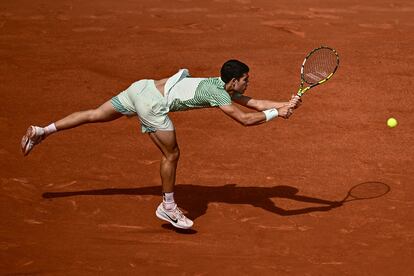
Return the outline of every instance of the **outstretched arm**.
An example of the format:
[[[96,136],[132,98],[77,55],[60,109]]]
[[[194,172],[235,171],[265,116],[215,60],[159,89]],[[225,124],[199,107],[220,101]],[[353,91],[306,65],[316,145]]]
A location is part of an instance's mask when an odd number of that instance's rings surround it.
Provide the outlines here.
[[[278,109],[288,105],[291,105],[292,108],[298,108],[301,102],[301,99],[297,97],[293,97],[290,101],[283,102],[279,102],[268,100],[262,100],[254,99],[244,95],[238,94],[237,94],[232,97],[233,101],[243,106],[259,111],[263,111],[269,109],[275,108]]]
[[[232,104],[228,105],[224,105],[219,107],[224,113],[244,126],[248,126],[261,124],[272,119],[276,117],[281,117],[287,119],[292,114],[292,110],[289,105],[284,106],[279,108],[272,108],[267,110],[263,110],[263,112],[245,112],[240,109],[236,106]]]

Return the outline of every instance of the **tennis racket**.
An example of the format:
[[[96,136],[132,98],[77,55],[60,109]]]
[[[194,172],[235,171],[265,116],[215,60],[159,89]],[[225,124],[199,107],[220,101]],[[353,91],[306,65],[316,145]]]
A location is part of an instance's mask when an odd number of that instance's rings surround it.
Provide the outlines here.
[[[366,183],[361,183],[357,185],[356,185],[350,189],[347,195],[343,200],[339,202],[342,206],[343,203],[358,200],[362,200],[378,198],[383,196],[389,192],[390,191],[390,187],[386,184],[381,182],[364,182]]]
[[[296,96],[300,97],[306,92],[312,88],[325,82],[333,76],[337,69],[339,65],[339,57],[336,51],[332,48],[325,46],[320,46],[309,53],[305,58],[302,64],[301,69],[301,84]],[[304,87],[306,83],[308,86]]]

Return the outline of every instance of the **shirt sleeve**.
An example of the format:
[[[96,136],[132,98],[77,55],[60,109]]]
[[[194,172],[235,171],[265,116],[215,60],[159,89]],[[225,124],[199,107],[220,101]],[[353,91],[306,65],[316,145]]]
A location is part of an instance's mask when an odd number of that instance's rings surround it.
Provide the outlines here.
[[[209,101],[210,105],[215,107],[216,106],[221,106],[233,104],[230,96],[224,89],[215,89],[211,91],[211,93]]]

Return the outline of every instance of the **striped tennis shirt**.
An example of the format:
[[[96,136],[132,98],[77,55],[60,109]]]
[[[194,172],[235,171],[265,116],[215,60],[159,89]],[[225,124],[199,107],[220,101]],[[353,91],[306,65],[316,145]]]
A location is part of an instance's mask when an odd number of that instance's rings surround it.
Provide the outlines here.
[[[225,84],[219,77],[209,78],[194,78],[186,76],[186,77],[180,79],[168,90],[167,99],[170,112],[178,111],[182,111],[191,109],[222,106],[231,104],[231,98],[224,88]]]

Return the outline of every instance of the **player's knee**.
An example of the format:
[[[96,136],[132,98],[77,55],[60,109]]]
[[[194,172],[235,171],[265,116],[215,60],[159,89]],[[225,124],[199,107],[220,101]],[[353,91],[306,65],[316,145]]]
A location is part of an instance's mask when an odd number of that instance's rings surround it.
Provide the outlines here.
[[[175,148],[171,151],[166,154],[165,155],[166,160],[168,160],[170,162],[178,162],[180,155],[180,151],[178,147]]]
[[[88,117],[88,121],[91,122],[99,122],[104,120],[104,116],[103,112],[102,112],[98,109],[87,110]]]

